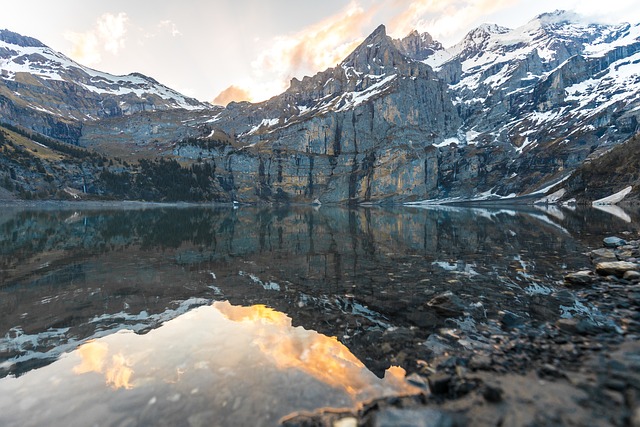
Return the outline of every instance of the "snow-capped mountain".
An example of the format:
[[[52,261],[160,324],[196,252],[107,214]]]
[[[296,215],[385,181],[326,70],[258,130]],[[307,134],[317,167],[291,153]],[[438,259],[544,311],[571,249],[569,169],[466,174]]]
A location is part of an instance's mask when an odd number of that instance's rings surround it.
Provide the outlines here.
[[[568,177],[577,167],[637,134],[640,129],[640,24],[607,25],[585,22],[574,14],[560,11],[541,15],[515,30],[487,23],[469,32],[460,43],[446,49],[429,35],[412,32],[401,40],[392,40],[381,25],[338,65],[312,76],[292,80],[289,90],[262,103],[232,103],[225,108],[211,108],[183,97],[149,79],[138,76],[112,77],[80,67],[60,65],[64,58],[30,38],[17,43],[4,33],[0,57],[11,58],[11,68],[4,65],[0,89],[0,116],[14,118],[20,125],[40,129],[15,111],[47,112],[46,118],[58,117],[56,124],[37,122],[54,136],[76,129],[69,141],[90,147],[107,147],[115,141],[152,149],[154,155],[169,155],[190,162],[207,162],[215,173],[215,181],[226,199],[242,201],[383,203],[428,200],[497,199],[542,193]],[[191,108],[175,116],[159,109]],[[38,98],[41,85],[52,96]],[[74,91],[81,91],[84,97],[73,97]]]
[[[142,111],[182,109],[191,110],[207,110],[213,106],[185,96],[144,75],[135,73],[124,76],[117,76],[94,70],[79,64],[35,39],[0,29],[0,110],[3,120],[18,124],[27,124],[34,129],[66,140],[71,135],[61,135],[54,132],[47,132],[50,122],[93,121],[107,117],[127,115]],[[33,118],[25,123],[25,117]]]
[[[640,50],[640,27],[627,24],[607,25],[581,22],[579,17],[570,13],[559,11],[554,13],[540,15],[522,27],[512,30],[490,25],[484,25],[468,33],[464,40],[449,49],[436,52],[424,61],[435,69],[441,77],[448,81],[454,100],[465,120],[461,135],[469,137],[464,142],[474,142],[477,137],[489,142],[497,135],[512,142],[521,151],[556,138],[567,139],[566,128],[578,133],[589,132],[596,124],[590,123],[600,116],[624,110],[640,100],[638,54]],[[493,124],[506,116],[510,118],[498,128]]]
[[[560,11],[538,16],[520,28],[512,29],[485,24],[469,32],[460,43],[446,50],[427,34],[412,33],[403,40],[391,40],[381,26],[338,66],[299,81],[294,79],[288,91],[262,104],[232,104],[213,125],[238,137],[240,146],[261,151],[264,173],[263,187],[305,200],[312,196],[329,201],[374,202],[453,198],[500,198],[533,193],[563,179],[589,156],[596,156],[638,132],[640,65],[638,61],[640,26],[627,24],[613,25],[586,23],[574,14]],[[288,162],[281,159],[283,153],[296,158],[295,170],[287,170]],[[292,176],[291,188],[286,179],[274,180],[275,176]]]

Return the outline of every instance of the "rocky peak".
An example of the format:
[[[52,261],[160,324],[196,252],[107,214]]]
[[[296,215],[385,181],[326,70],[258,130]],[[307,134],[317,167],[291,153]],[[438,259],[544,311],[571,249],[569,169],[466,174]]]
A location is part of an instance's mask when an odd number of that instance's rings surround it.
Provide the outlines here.
[[[404,54],[412,59],[421,61],[431,56],[435,52],[443,49],[442,43],[435,41],[429,33],[421,33],[416,30],[412,30],[408,35],[401,39],[394,40],[395,46]]]
[[[508,28],[504,27],[494,24],[488,24],[486,23],[481,25],[467,33],[463,40],[463,44],[466,46],[483,46],[487,40],[489,40],[493,35],[504,34],[512,31]]]
[[[573,12],[569,12],[565,10],[557,10],[553,12],[545,13],[541,14],[535,17],[530,23],[536,24],[543,28],[555,26],[562,24],[574,23],[579,21],[579,16]]]
[[[389,68],[395,68],[399,63],[404,63],[408,60],[403,53],[396,47],[392,39],[386,33],[386,29],[384,25],[380,25],[340,64],[344,69],[353,68],[357,71],[375,74],[385,74]]]
[[[6,30],[0,30],[0,40],[6,43],[23,47],[38,47],[42,48],[47,47],[38,40],[34,38],[23,36],[19,34],[5,29]]]

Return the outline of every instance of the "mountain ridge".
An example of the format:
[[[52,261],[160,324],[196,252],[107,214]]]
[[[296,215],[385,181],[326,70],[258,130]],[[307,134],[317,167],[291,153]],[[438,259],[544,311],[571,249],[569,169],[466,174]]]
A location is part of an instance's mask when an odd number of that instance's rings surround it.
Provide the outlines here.
[[[144,108],[92,118],[60,117],[59,122],[68,121],[67,128],[80,125],[69,141],[108,154],[118,150],[135,156],[176,158],[188,164],[210,164],[221,199],[254,202],[399,203],[438,199],[502,198],[533,193],[565,178],[586,160],[596,158],[639,131],[640,81],[637,56],[640,49],[640,26],[628,24],[608,25],[582,22],[574,14],[558,11],[540,15],[515,30],[486,23],[468,32],[461,42],[446,49],[429,35],[413,31],[402,39],[391,39],[382,24],[337,66],[300,79],[293,78],[287,91],[261,103],[231,103],[225,108],[204,105],[188,111],[167,103],[162,111]],[[16,100],[4,98],[0,89],[0,116],[4,118],[7,106],[15,108]],[[55,137],[62,132],[45,132],[24,119],[20,125]]]

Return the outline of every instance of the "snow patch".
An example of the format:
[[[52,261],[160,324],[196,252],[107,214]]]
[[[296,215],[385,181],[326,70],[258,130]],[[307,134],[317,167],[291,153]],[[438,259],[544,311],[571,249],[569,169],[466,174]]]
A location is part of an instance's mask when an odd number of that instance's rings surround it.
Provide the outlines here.
[[[631,186],[629,186],[616,193],[611,195],[604,198],[599,199],[592,202],[592,206],[596,206],[611,205],[618,203],[624,199],[632,190],[634,188]]]

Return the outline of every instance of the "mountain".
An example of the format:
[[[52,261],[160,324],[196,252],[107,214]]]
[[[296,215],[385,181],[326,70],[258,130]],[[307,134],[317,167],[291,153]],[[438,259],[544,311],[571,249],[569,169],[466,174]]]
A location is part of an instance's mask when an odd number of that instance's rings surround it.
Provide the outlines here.
[[[188,177],[194,165],[212,171],[207,183],[196,194],[206,194],[208,199],[248,202],[291,202],[388,203],[454,200],[504,199],[543,193],[568,177],[584,163],[593,161],[638,133],[640,109],[640,24],[607,25],[583,22],[579,16],[561,11],[538,16],[520,28],[512,29],[486,24],[470,31],[458,44],[446,49],[428,34],[414,31],[401,40],[391,39],[381,25],[337,66],[299,80],[294,78],[285,92],[262,103],[232,103],[223,109],[184,98],[150,79],[135,75],[99,79],[82,77],[103,74],[77,66],[64,67],[64,58],[34,40],[4,32],[2,44],[22,53],[36,48],[47,61],[33,55],[28,61],[0,46],[0,57],[11,57],[11,69],[3,64],[0,97],[0,119],[97,151],[104,156],[131,156],[131,160],[157,157],[178,159]],[[164,198],[163,192],[146,189],[120,196]],[[46,120],[53,120],[77,131],[70,137]],[[91,94],[88,101],[79,102],[69,88]],[[141,170],[136,170],[122,188],[137,187],[132,176],[140,177]],[[119,109],[99,109],[108,100],[117,101]],[[99,195],[111,194],[108,186],[95,184]],[[108,94],[94,89],[101,81],[112,91]],[[149,89],[134,91],[139,77]],[[117,168],[107,171],[122,178],[127,171]]]
[[[87,68],[46,46],[38,40],[0,29],[0,113],[3,121],[13,124],[19,124],[46,135],[68,142],[76,142],[82,133],[81,126],[82,122],[129,115],[143,111],[151,111],[183,109],[193,111],[209,110],[212,106],[183,95],[137,72],[124,76],[117,76]]]

